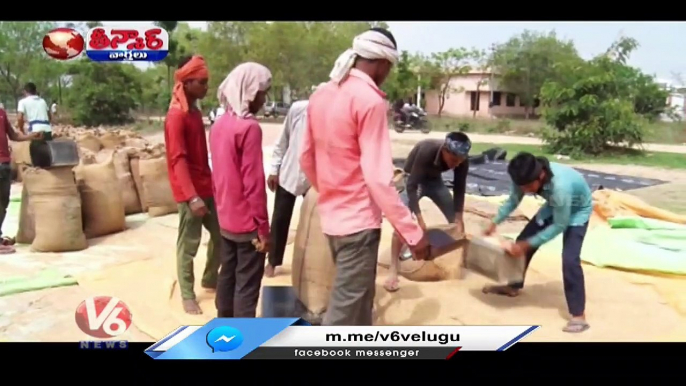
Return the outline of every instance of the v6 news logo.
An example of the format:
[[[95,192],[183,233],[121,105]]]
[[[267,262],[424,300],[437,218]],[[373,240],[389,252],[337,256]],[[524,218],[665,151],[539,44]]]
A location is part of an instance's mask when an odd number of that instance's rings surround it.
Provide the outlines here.
[[[125,303],[114,297],[104,296],[96,296],[84,300],[77,308],[75,314],[75,321],[79,328],[85,333],[93,337],[103,339],[116,337],[127,331],[131,325],[132,321],[132,315]]]

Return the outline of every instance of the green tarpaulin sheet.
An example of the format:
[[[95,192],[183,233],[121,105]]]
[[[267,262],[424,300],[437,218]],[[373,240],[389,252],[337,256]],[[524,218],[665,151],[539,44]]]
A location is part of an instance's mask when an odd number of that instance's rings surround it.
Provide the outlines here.
[[[0,296],[3,296],[32,291],[51,288],[76,285],[78,281],[74,278],[54,270],[47,269],[40,272],[33,276],[19,276],[0,278]]]
[[[637,217],[618,217],[608,220],[610,228],[599,227],[589,231],[585,239],[581,259],[585,262],[601,267],[611,267],[634,271],[644,271],[682,275],[686,275],[686,225],[677,224],[664,221]],[[542,248],[553,248],[557,251],[561,251],[562,245],[562,237],[560,236]]]

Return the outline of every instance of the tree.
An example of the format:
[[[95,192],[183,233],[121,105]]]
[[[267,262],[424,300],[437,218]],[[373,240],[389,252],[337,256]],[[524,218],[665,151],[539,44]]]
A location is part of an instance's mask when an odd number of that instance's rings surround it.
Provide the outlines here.
[[[131,113],[133,109],[137,107],[137,100],[141,94],[141,84],[134,71],[140,71],[133,66],[121,65],[103,65],[83,58],[70,65],[69,74],[74,78],[66,99],[67,105],[70,109],[72,120],[77,125],[93,126],[100,125],[114,125],[127,123],[133,120]]]
[[[168,54],[163,61],[163,63],[167,69],[167,88],[171,91],[172,83],[172,68],[177,66],[180,58],[186,53],[179,47],[178,40],[174,36],[174,31],[178,25],[178,21],[155,21],[156,25],[166,30],[169,36],[169,41]]]
[[[562,153],[576,155],[583,153],[598,154],[607,150],[608,146],[619,147],[626,146],[631,147],[642,143],[645,133],[644,121],[654,119],[665,112],[668,93],[655,85],[652,78],[625,64],[629,54],[639,45],[632,38],[622,38],[605,53],[587,62],[575,63],[570,62],[558,65],[568,75],[555,81],[546,81],[541,90],[541,101],[544,107],[543,116],[546,121],[554,130],[545,131],[543,137],[552,151]]]
[[[432,88],[438,91],[438,115],[440,116],[443,110],[447,96],[451,93],[463,91],[461,87],[454,87],[451,82],[454,77],[463,74],[469,73],[472,67],[470,61],[471,57],[469,51],[463,48],[453,48],[446,51],[432,54],[431,58],[432,62],[430,67],[427,69],[430,75]]]
[[[528,119],[543,84],[547,81],[553,81],[566,74],[560,72],[557,64],[571,61],[578,63],[582,61],[571,41],[559,40],[554,31],[549,33],[539,33],[526,30],[521,34],[513,37],[503,44],[497,45],[493,54],[493,61],[494,69],[498,75],[498,84],[507,91],[517,94],[522,102],[526,107],[525,114]]]
[[[417,76],[412,70],[412,63],[410,55],[407,51],[402,51],[398,62],[394,67],[388,78],[384,83],[382,88],[386,92],[388,100],[393,102],[399,99],[404,99],[411,95],[415,92],[417,84]]]
[[[6,85],[6,89],[10,92],[16,107],[24,83],[30,80],[45,86],[42,79],[30,79],[31,75],[50,65],[47,57],[44,53],[40,43],[45,35],[55,26],[51,23],[45,22],[0,22],[0,76]]]
[[[471,59],[474,64],[474,70],[476,70],[478,74],[478,78],[476,86],[476,95],[480,96],[481,91],[481,87],[486,85],[489,83],[490,75],[491,59],[484,50],[480,50],[474,49],[471,53]],[[473,118],[476,117],[477,111],[475,108],[473,111]]]

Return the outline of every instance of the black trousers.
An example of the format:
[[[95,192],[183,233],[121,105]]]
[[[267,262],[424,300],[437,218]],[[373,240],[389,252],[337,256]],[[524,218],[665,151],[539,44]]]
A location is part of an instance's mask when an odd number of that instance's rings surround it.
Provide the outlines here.
[[[265,254],[257,251],[251,242],[235,242],[222,236],[220,259],[220,268],[218,277],[215,303],[218,311],[218,317],[255,318],[256,312],[264,269]]]
[[[11,167],[9,163],[1,163],[0,166],[0,237],[2,233],[1,229],[5,219],[10,200],[11,186],[12,182],[11,171]]]
[[[270,237],[271,237],[270,244],[271,244],[267,259],[270,265],[274,267],[282,266],[284,254],[287,243],[293,211],[296,199],[296,196],[287,191],[278,185],[275,194],[275,198]]]
[[[563,234],[562,267],[563,265],[563,280],[564,290],[569,312],[572,316],[580,316],[584,314],[585,306],[585,281],[580,257],[581,251],[588,226],[588,222],[580,226],[571,226],[566,229]],[[526,240],[552,224],[552,218],[547,220],[542,224],[538,224],[535,217],[529,221],[529,222],[518,236],[516,241]],[[526,255],[526,266],[527,270],[532,258],[539,248],[533,248]],[[523,288],[524,282],[518,283],[509,283],[511,287],[519,289]]]

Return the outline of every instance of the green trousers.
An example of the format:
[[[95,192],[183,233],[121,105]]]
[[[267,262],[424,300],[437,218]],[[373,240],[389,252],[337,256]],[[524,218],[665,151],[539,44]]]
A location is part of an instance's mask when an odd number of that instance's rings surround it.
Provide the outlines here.
[[[213,198],[203,200],[209,212],[203,218],[193,216],[188,203],[178,203],[179,221],[177,244],[177,269],[179,286],[183,300],[195,299],[194,286],[195,279],[194,277],[193,260],[197,253],[200,245],[203,226],[210,232],[210,240],[207,250],[207,259],[201,283],[202,287],[216,289],[219,266],[219,257],[221,237],[216,210]]]

